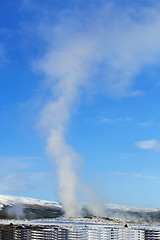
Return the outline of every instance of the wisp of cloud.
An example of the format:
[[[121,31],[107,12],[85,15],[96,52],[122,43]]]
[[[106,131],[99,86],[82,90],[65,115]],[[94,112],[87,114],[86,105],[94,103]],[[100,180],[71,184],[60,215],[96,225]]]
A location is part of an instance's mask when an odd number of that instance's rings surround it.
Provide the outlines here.
[[[137,15],[137,9],[116,6],[115,4],[103,4],[98,7],[91,6],[84,9],[71,11],[69,10],[61,11],[56,20],[52,24],[52,19],[48,22],[41,23],[38,29],[40,36],[45,38],[47,49],[45,55],[34,63],[36,69],[44,74],[46,83],[50,91],[50,97],[41,111],[38,126],[45,131],[47,142],[47,152],[50,158],[56,162],[58,171],[59,193],[59,199],[62,203],[67,216],[76,216],[80,214],[78,189],[79,181],[75,170],[76,162],[79,157],[73,148],[67,144],[66,140],[67,128],[73,112],[80,102],[82,91],[91,86],[95,86],[97,92],[105,92],[113,97],[122,97],[126,96],[134,97],[142,92],[140,89],[132,89],[133,81],[137,74],[148,65],[157,65],[160,61],[160,21],[159,6],[148,7],[140,7]]]

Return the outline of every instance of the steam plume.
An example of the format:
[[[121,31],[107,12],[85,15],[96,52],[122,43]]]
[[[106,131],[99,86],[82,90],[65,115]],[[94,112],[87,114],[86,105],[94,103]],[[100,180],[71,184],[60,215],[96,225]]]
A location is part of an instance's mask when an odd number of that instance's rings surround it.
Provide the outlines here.
[[[24,210],[25,206],[24,208],[23,204],[19,203],[18,204],[14,204],[13,206],[7,208],[6,213],[7,211],[7,215],[13,218],[19,219],[23,219],[25,217]]]
[[[78,104],[82,90],[92,85],[96,86],[97,91],[103,91],[113,96],[134,96],[142,93],[139,89],[133,90],[132,86],[133,80],[138,73],[148,65],[158,64],[160,59],[160,15],[158,11],[159,6],[148,8],[138,8],[139,16],[135,9],[121,8],[111,4],[104,4],[98,8],[91,7],[86,10],[61,12],[60,16],[57,20],[55,24],[42,24],[39,30],[42,36],[44,36],[48,46],[48,50],[43,58],[36,62],[36,67],[44,73],[50,90],[51,96],[41,112],[39,124],[40,128],[44,129],[47,137],[47,151],[50,157],[55,160],[58,168],[59,188],[59,197],[68,216],[74,216],[79,214],[79,203],[77,191],[78,180],[75,170],[73,166],[78,156],[72,148],[66,143],[65,138],[68,124],[74,109]]]

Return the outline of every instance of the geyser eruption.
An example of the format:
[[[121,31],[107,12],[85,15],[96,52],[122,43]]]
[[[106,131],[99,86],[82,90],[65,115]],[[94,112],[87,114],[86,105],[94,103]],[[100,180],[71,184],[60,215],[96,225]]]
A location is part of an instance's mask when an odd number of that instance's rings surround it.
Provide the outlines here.
[[[78,194],[77,190],[78,181],[75,169],[75,163],[78,156],[72,148],[66,142],[67,127],[72,113],[74,109],[78,104],[82,90],[86,88],[90,90],[90,85],[95,86],[95,92],[102,91],[115,97],[126,96],[135,96],[141,94],[141,91],[132,89],[132,79],[146,66],[156,64],[160,58],[160,49],[159,45],[160,37],[159,31],[156,30],[160,28],[160,15],[156,7],[151,8],[139,9],[137,18],[137,11],[121,8],[112,4],[103,4],[99,7],[93,7],[81,10],[69,11],[62,11],[54,23],[43,23],[38,30],[47,43],[47,51],[44,57],[40,60],[35,62],[36,68],[44,73],[48,87],[50,90],[50,97],[40,114],[39,127],[45,130],[47,142],[47,153],[57,164],[59,184],[59,199],[63,205],[65,212],[67,216],[75,216],[80,214]],[[148,18],[152,19],[151,25],[148,21]]]
[[[54,159],[57,165],[58,172],[59,194],[59,199],[63,205],[64,211],[67,216],[76,216],[80,214],[80,211],[78,201],[78,193],[77,195],[78,187],[78,181],[74,167],[74,161],[79,157],[70,146],[66,144],[65,140],[66,126],[69,119],[70,113],[72,106],[73,99],[71,99],[73,96],[66,92],[62,96],[58,97],[58,101],[49,102],[45,107],[41,113],[41,118],[40,125],[48,128],[47,145],[47,153],[50,159]]]
[[[72,148],[65,143],[65,140],[64,133],[60,131],[54,130],[56,131],[52,131],[48,139],[47,151],[50,156],[51,157],[55,159],[58,167],[58,171],[59,193],[59,199],[62,201],[64,210],[65,210],[65,215],[69,217],[72,216],[79,216],[80,214],[80,208],[78,202],[78,181],[74,167],[74,162],[77,158],[77,156],[74,152]]]
[[[80,210],[78,198],[78,180],[75,169],[76,159],[80,158],[79,157],[72,148],[72,147],[67,144],[65,140],[65,136],[68,122],[69,122],[71,113],[74,106],[77,101],[79,87],[82,81],[80,75],[77,71],[79,67],[79,60],[76,65],[75,62],[76,58],[69,57],[68,62],[66,59],[64,61],[64,56],[61,52],[58,55],[52,52],[53,56],[48,61],[48,55],[47,58],[46,65],[41,63],[42,65],[46,67],[50,66],[52,71],[50,73],[51,88],[52,96],[52,100],[47,103],[41,112],[40,116],[39,126],[44,129],[47,133],[47,154],[49,155],[50,159],[54,159],[57,165],[58,173],[58,183],[59,199],[63,206],[66,216],[76,216],[80,215]],[[56,72],[59,78],[59,82],[55,82],[55,78]],[[59,58],[60,63],[57,63],[57,55]],[[70,66],[65,66],[68,64]],[[57,68],[59,64],[59,69]]]

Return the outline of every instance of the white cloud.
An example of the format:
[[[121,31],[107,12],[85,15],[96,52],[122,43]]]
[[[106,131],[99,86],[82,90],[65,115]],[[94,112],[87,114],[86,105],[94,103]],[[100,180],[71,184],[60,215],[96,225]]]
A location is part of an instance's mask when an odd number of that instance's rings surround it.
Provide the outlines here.
[[[37,164],[35,172],[33,169],[36,161],[40,159],[39,157],[29,156],[13,157],[15,156],[0,156],[0,167],[1,165],[0,172],[0,190],[1,194],[15,194],[31,190],[32,189],[44,188],[45,190],[45,186],[43,186],[43,181],[46,185],[50,177],[50,173],[46,173],[39,170],[38,169],[38,164]]]
[[[100,123],[112,123],[113,124],[121,122],[130,122],[134,121],[134,119],[130,117],[126,117],[114,118],[109,118],[105,117],[101,119],[97,122]]]
[[[129,96],[134,96],[132,97],[136,96],[139,96],[144,95],[144,92],[141,90],[134,90],[136,91],[132,91]]]
[[[43,180],[46,180],[48,178],[47,174],[46,174],[42,172],[31,172],[23,171],[22,173],[11,171],[6,174],[0,175],[0,192],[3,194],[15,194],[32,190],[38,189],[42,190],[42,188],[46,189],[45,188],[42,183],[46,181]]]
[[[151,121],[146,121],[139,124],[143,127],[149,127],[153,126],[153,122]]]
[[[0,46],[0,67],[4,65],[3,64],[7,61],[6,60],[5,54],[6,55],[4,44],[3,45],[1,41]]]
[[[96,178],[103,178],[105,177],[106,179],[106,176],[110,176],[124,178],[138,178],[143,179],[156,180],[160,180],[160,178],[155,176],[149,175],[145,175],[144,173],[138,172],[106,172],[108,173],[100,174],[95,175]]]
[[[158,140],[152,139],[154,140],[140,141],[135,143],[135,145],[139,148],[148,150],[152,150],[158,152],[160,152],[160,142],[156,141]]]
[[[111,172],[113,173],[109,173],[107,174],[112,175],[120,177],[128,177],[137,178],[141,178],[153,180],[159,179],[160,181],[160,178],[156,178],[155,176],[150,176],[142,174],[144,173],[134,172]]]

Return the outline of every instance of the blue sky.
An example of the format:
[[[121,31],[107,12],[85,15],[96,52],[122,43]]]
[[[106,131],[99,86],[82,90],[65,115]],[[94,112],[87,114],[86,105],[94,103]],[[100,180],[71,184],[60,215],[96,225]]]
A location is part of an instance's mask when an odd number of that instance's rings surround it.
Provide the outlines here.
[[[13,1],[9,0],[1,3],[0,16],[0,154],[1,167],[0,172],[0,193],[52,200],[64,201],[65,192],[58,194],[60,186],[65,183],[65,179],[59,181],[61,174],[56,172],[66,170],[71,177],[70,182],[70,189],[86,185],[106,202],[147,207],[154,207],[159,208],[160,168],[160,121],[159,100],[160,82],[159,78],[160,70],[160,4],[156,1],[92,1],[43,1],[31,0]],[[68,164],[61,159],[69,155],[71,159]],[[77,185],[72,185],[73,179],[79,179]]]

